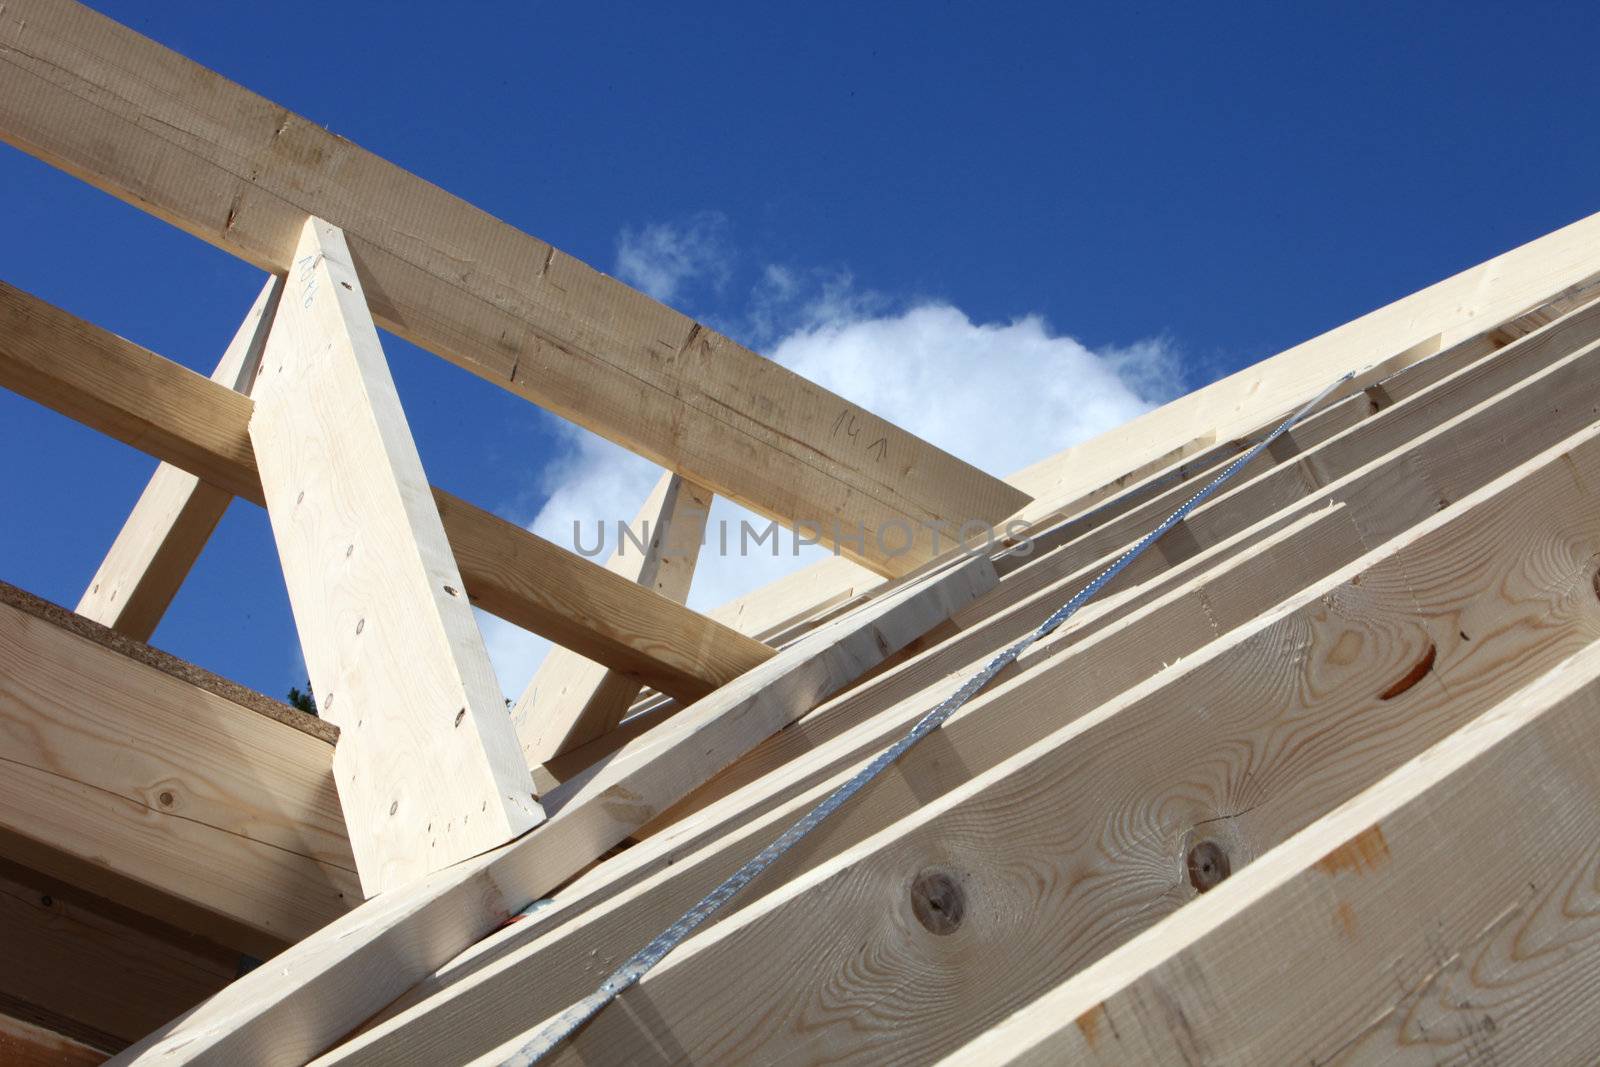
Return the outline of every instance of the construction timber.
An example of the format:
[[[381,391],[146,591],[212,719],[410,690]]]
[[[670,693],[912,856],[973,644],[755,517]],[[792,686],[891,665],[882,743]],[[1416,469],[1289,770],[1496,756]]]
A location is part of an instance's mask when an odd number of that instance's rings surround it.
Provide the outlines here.
[[[72,0],[9,0],[0,7],[0,139],[261,268],[260,286],[209,379],[0,280],[0,385],[157,458],[156,472],[72,610],[0,583],[0,1061],[24,1064],[499,1064],[1098,573],[1271,428],[1345,374],[1350,380],[1050,635],[550,1055],[559,1063],[1590,1063],[1600,1048],[1600,215],[1573,223],[1004,478],[977,469],[548,245]],[[783,523],[813,522],[838,555],[707,614],[684,606],[696,561],[659,538],[638,555],[596,564],[429,484],[384,356],[380,328],[650,459],[664,469],[639,518],[690,533],[719,494]],[[232,498],[266,508],[322,719],[310,717],[146,644]],[[477,606],[559,645],[508,715],[471,608]],[[952,551],[925,532],[974,520],[1012,532],[989,551]],[[841,530],[908,528],[903,551]]]

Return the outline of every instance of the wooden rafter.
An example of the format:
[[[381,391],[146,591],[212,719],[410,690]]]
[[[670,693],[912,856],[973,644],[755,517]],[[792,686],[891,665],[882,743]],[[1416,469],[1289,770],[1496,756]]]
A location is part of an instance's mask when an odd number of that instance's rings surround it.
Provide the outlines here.
[[[1581,390],[1600,357],[1593,349],[1571,358],[1564,378],[1539,378],[1535,356],[1550,364],[1585,336],[1570,323],[1560,323],[1479,365],[1456,366],[1460,379],[1422,374],[1435,388],[1414,392],[1394,380],[1395,393],[1416,397],[1411,409],[1465,415],[1411,441],[1402,406],[1382,416],[1402,427],[1387,438],[1396,446],[1376,464],[1355,463],[1328,487],[1252,527],[1251,510],[1227,495],[1211,506],[1218,543],[1113,595],[1025,657],[1015,686],[982,699],[942,728],[943,746],[909,752],[898,767],[904,788],[879,788],[858,798],[853,811],[819,846],[803,845],[785,861],[790,878],[816,866],[1047,735],[1049,729],[1091,709],[1257,616],[1437,512],[1437,501],[1459,499],[1509,471],[1519,459],[1587,425],[1587,399],[1600,404],[1600,389]],[[1021,571],[955,617],[966,616],[964,632],[880,680],[836,700],[767,742],[696,797],[688,821],[609,864],[611,877],[572,889],[569,903],[509,929],[410,997],[402,1015],[361,1035],[334,1058],[356,1063],[431,1054],[447,1057],[468,1030],[480,1050],[514,1035],[520,1018],[500,1010],[513,1003],[556,1011],[602,980],[608,959],[633,950],[855,770],[955,685],[983,653],[1035,624],[1104,563],[1059,576],[1042,595],[1012,599]],[[1524,386],[1473,412],[1469,389],[1493,366],[1511,369],[1499,381]],[[1515,449],[1471,449],[1470,441],[1505,434]],[[1359,453],[1323,459],[1316,468],[1328,478]]]
[[[159,465],[77,605],[76,612],[137,639],[148,641],[231,501],[232,495],[165,461]],[[268,279],[210,378],[214,383],[249,394],[281,292],[282,278],[274,275]]]
[[[251,973],[196,1010],[128,1050],[117,1062],[129,1063],[145,1058],[173,1064],[242,1058],[291,1062],[313,1057],[422,978],[564,881],[706,778],[992,586],[995,574],[986,559],[977,556],[912,579],[887,597],[799,641],[745,677],[639,738],[602,767],[563,785],[563,793],[548,798],[549,821],[519,841],[378,898],[278,956],[270,968]]]
[[[1405,1057],[1534,1065],[1588,1061],[1598,1038],[1589,992],[1600,964],[1597,816],[1600,796],[1600,645],[1591,645],[1289,841],[1205,898],[1040,997],[945,1060],[946,1065],[1174,1062],[1195,1056],[1226,1063],[1403,1062]],[[1145,1024],[1182,1013],[1182,1028]],[[1484,841],[1493,840],[1493,862],[1481,862]]]
[[[659,1023],[641,1028],[625,997],[617,1012],[602,1013],[557,1054],[555,1062],[639,1062],[668,1052],[673,1058],[763,1060],[781,1054],[809,1060],[880,1062],[889,1055],[921,1060],[950,1050],[1193,897],[1205,879],[1236,871],[1600,636],[1594,565],[1600,553],[1600,430],[1591,430],[1301,593],[1290,602],[910,814],[706,932],[643,979],[634,1002]],[[868,789],[931,789],[925,760],[903,780]],[[861,958],[896,962],[891,967],[851,967]],[[510,1051],[515,1039],[484,1054],[487,1063]]]
[[[286,110],[71,0],[13,0],[0,11],[0,138],[245,259],[280,273],[289,267],[304,217],[316,215],[344,229],[377,321],[421,346],[779,522],[808,524],[847,551],[882,574],[907,574],[933,556],[934,523],[1001,522],[1028,501],[1026,495],[778,365]]]
[[[540,766],[606,734],[618,725],[641,690],[638,680],[611,670],[559,646],[549,651],[512,711],[529,766]],[[606,568],[680,604],[687,599],[712,500],[710,492],[670,473],[663,475],[629,528],[643,542],[642,546],[621,539]]]
[[[479,607],[683,699],[695,700],[772,656],[772,649],[435,487],[433,494],[469,598]],[[252,400],[0,281],[0,384],[185,470],[234,495],[261,505],[264,499],[248,432]]]

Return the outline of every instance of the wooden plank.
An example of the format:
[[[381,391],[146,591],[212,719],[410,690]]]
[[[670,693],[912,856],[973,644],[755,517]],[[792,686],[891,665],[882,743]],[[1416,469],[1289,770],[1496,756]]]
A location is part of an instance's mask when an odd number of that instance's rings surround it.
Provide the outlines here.
[[[433,497],[473,604],[684,700],[695,700],[772,656],[772,649],[435,487]],[[264,502],[248,430],[252,400],[0,282],[0,384],[256,504]]]
[[[780,522],[819,524],[830,539],[866,526],[866,541],[844,548],[883,574],[906,574],[932,556],[932,522],[1001,521],[1026,502],[1026,495],[778,365],[317,126],[77,3],[66,0],[11,0],[0,13],[0,138],[258,266],[286,271],[305,216],[321,216],[345,231],[379,323],[453,362]],[[919,536],[899,554],[895,523],[907,523]]]
[[[218,991],[237,976],[244,956],[31,870],[0,861],[0,945],[0,1009],[82,1038],[109,1052],[118,1050]]]
[[[1240,532],[1258,524],[1282,523],[1320,501],[1359,501],[1362,528],[1380,537],[1390,536],[1431,508],[1444,506],[1586,424],[1593,414],[1587,405],[1600,403],[1599,355],[1594,342],[1600,335],[1600,304],[1591,304],[1404,399],[1312,446],[1316,438],[1287,435],[1286,461],[1239,473],[1238,482],[1190,515],[1168,538],[1117,578],[1111,591],[1147,582],[1178,562],[1235,541]],[[1142,505],[1008,573],[993,595],[953,617],[952,624],[971,629],[941,649],[940,654],[875,689],[838,702],[769,742],[666,815],[669,820],[725,794],[853,727],[886,696],[896,699],[967,665],[1035,626],[1171,511]],[[998,603],[1012,605],[993,626],[976,626]],[[1364,405],[1364,398],[1351,398],[1328,410]],[[1181,501],[1199,487],[1179,488],[1174,495]]]
[[[0,1061],[14,1067],[90,1067],[105,1062],[105,1053],[83,1042],[0,1011]]]
[[[325,1049],[422,978],[545,894],[728,762],[992,586],[994,571],[985,559],[963,560],[909,581],[880,600],[810,635],[746,676],[639,738],[597,772],[573,783],[564,796],[551,798],[552,818],[523,839],[372,901],[278,956],[271,966],[248,974],[205,1004],[117,1057],[119,1063],[229,1062],[300,1063]]]
[[[1214,856],[1209,869],[1239,869],[1600,636],[1600,605],[1594,583],[1600,545],[1600,430],[1592,428],[1395,541],[1305,590],[1292,600],[928,804],[691,940],[577,1035],[555,1062],[636,1062],[657,1057],[754,1063],[777,1056],[844,1062],[921,1062],[950,1050],[1189,900],[1206,884],[1195,856]],[[927,792],[938,765],[927,759],[862,792]],[[1065,693],[1060,684],[1033,692],[1034,712],[1058,711]],[[964,714],[992,716],[1008,692],[1002,689]],[[848,835],[859,806],[850,806],[830,832]],[[956,749],[943,762],[960,766],[967,749]]]
[[[331,775],[333,752],[328,740],[257,710],[227,697],[226,685],[198,686],[187,679],[197,671],[178,671],[116,651],[112,632],[0,583],[0,727],[7,767],[0,784],[0,855],[260,958],[271,954],[349,910],[361,897]],[[278,716],[314,720],[282,707]]]
[[[1235,439],[1199,452],[1185,448],[1174,462],[1146,464],[1111,479],[1096,492],[1073,501],[1080,509],[1068,523],[1059,515],[1030,507],[1029,537],[1035,544],[1034,553],[1065,543],[1120,516],[1159,494],[1185,482],[1197,489],[1204,474],[1213,474],[1247,447],[1250,440]],[[1480,332],[1415,363],[1410,363],[1364,390],[1374,411],[1391,406],[1438,383],[1445,378],[1600,297],[1600,280],[1587,279],[1545,299],[1501,323],[1480,326]],[[713,618],[772,643],[781,628],[878,585],[883,580],[844,558],[830,557],[707,612]],[[1263,468],[1277,463],[1279,453],[1293,455],[1327,439],[1363,416],[1356,397],[1349,397],[1297,427],[1289,447],[1267,453],[1256,462]],[[1007,481],[1023,489],[1048,483],[1055,468],[1068,465],[1071,457],[1063,452],[1007,477]],[[1283,417],[1285,410],[1266,419],[1248,438],[1257,438]],[[996,562],[1003,575],[1010,565],[1002,556]]]
[[[314,218],[306,220],[289,288],[270,332],[249,428],[302,650],[322,715],[342,729],[332,767],[363,891],[368,898],[515,839],[544,818],[452,553],[344,240],[338,228]]]
[[[638,679],[614,671],[559,646],[550,650],[511,713],[529,766],[539,766],[615,729],[641,691]],[[661,477],[629,528],[644,542],[643,548],[621,539],[605,568],[678,603],[686,603],[712,500],[712,493],[669,472]]]
[[[957,784],[1038,740],[1066,716],[1092,708],[1194,650],[1435,511],[1436,501],[1461,499],[1540,447],[1585,426],[1597,401],[1596,351],[1587,351],[1518,383],[1513,390],[1415,437],[1398,436],[1397,451],[1166,572],[1174,579],[1111,592],[1024,659],[1039,674],[1018,683],[1042,694],[1059,693],[1047,712],[1011,717],[1001,707],[975,718],[958,717],[940,730],[944,746],[912,750],[899,771],[917,790],[865,795],[849,829],[833,827],[822,846],[804,847],[789,860],[788,872],[807,870]],[[632,849],[557,898],[558,906],[502,931],[404,997],[391,1013],[407,1015],[370,1032],[339,1055],[361,1063],[412,1048],[445,1054],[459,1028],[470,1028],[478,1042],[492,1045],[534,1007],[554,1011],[589,991],[606,973],[607,961],[625,956],[669,922],[880,749],[1001,645],[1030,628],[1088,579],[1078,572],[989,620],[969,619],[969,629],[878,681],[837,699],[768,741],[679,806],[693,811],[701,794],[713,793],[705,815]],[[1004,601],[1015,572],[993,593],[956,615],[957,620]],[[1452,408],[1435,398],[1428,406],[1436,416]]]
[[[79,601],[75,612],[142,641],[149,639],[231,501],[230,493],[205,483],[189,472],[163,462],[159,465]],[[242,393],[249,394],[282,286],[282,277],[273,275],[267,281],[212,374],[211,381]]]
[[[1230,1064],[1490,1062],[1507,1065],[1594,1062],[1600,1055],[1600,845],[1600,645],[1591,645],[1195,902],[1026,1006],[952,1055],[945,1063],[1104,1063],[1201,1061]]]
[[[1093,491],[1117,474],[1159,456],[1175,442],[1213,433],[1216,441],[1242,436],[1276,412],[1287,411],[1315,394],[1342,372],[1385,362],[1397,367],[1445,349],[1481,330],[1481,323],[1502,321],[1566,288],[1585,285],[1600,273],[1600,214],[1576,222],[1369,313],[1062,452],[1014,480],[1036,499],[1022,512],[1027,517],[1080,509]]]

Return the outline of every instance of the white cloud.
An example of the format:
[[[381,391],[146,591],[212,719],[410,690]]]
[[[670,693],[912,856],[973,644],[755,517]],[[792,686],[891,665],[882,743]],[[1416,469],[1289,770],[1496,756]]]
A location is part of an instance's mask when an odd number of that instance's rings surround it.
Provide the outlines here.
[[[701,212],[680,223],[652,223],[639,230],[624,229],[618,237],[615,275],[662,302],[672,303],[689,283],[704,280],[719,292],[731,275],[731,256],[725,236],[726,218],[718,212]]]
[[[1134,417],[1179,390],[1178,360],[1166,339],[1143,340],[1126,347],[1096,351],[1053,331],[1038,314],[1000,323],[977,323],[949,302],[928,301],[897,309],[881,296],[855,287],[848,275],[803,272],[770,265],[752,291],[737,331],[753,338],[777,361],[988,472],[1003,476]],[[581,521],[583,545],[593,548],[596,520],[608,521],[607,554],[614,543],[614,521],[631,518],[661,472],[653,464],[577,428],[569,427],[570,451],[545,474],[548,500],[529,528],[571,548],[574,519]],[[767,544],[742,557],[739,553],[741,519],[764,530],[767,522],[719,498],[712,513],[689,604],[704,611],[821,557],[826,550],[812,547],[794,555],[792,534],[783,531],[778,558]],[[496,620],[485,619],[485,635],[502,682],[511,696],[518,695],[549,644]],[[730,555],[719,553],[718,530],[727,529]],[[618,274],[625,275],[619,250]]]

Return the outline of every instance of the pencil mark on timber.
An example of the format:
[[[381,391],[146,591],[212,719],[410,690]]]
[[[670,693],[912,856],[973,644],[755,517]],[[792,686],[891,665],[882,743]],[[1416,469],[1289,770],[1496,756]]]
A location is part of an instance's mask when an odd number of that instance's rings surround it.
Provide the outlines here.
[[[1314,865],[1316,869],[1330,875],[1336,875],[1344,872],[1359,873],[1374,871],[1388,862],[1390,855],[1386,841],[1379,825],[1374,824],[1344,844],[1332,850]]]
[[[1436,657],[1436,646],[1430,641],[1422,656],[1407,673],[1379,694],[1379,700],[1387,701],[1399,696],[1415,686],[1433,667]]]

